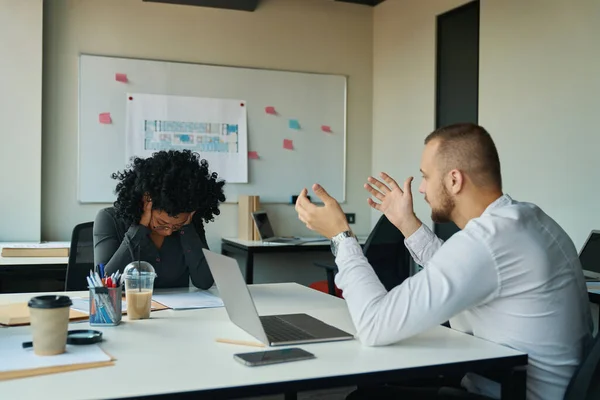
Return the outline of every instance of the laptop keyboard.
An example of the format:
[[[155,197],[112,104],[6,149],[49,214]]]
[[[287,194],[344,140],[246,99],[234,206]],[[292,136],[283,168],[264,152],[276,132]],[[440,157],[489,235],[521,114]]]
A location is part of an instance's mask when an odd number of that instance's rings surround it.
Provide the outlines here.
[[[261,316],[260,319],[268,338],[270,342],[284,342],[302,340],[306,340],[315,338],[313,335],[287,322],[276,316]]]

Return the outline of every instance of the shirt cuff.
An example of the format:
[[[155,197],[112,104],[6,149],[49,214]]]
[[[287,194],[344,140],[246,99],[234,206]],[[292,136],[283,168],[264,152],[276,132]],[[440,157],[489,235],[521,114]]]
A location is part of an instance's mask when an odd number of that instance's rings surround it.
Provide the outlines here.
[[[363,249],[355,238],[351,237],[347,237],[340,241],[335,261],[338,266],[338,269],[343,268],[346,264],[344,261],[355,256],[363,256]]]
[[[429,229],[424,225],[426,224],[422,224],[414,233],[404,240],[406,247],[410,250],[413,255],[417,255],[421,254],[425,249],[430,242],[436,237],[434,233]]]

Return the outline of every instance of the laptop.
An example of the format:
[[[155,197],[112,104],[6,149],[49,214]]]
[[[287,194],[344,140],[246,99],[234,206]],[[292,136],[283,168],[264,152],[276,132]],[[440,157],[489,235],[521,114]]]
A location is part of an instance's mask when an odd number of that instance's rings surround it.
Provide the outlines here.
[[[306,314],[294,314],[259,316],[254,303],[236,260],[232,258],[203,249],[204,254],[219,291],[220,296],[223,301],[230,320],[239,327],[263,343],[269,346],[279,346],[297,344],[349,340],[353,339],[353,335],[334,327]]]
[[[310,242],[325,241],[328,239],[324,237],[307,237],[303,238],[299,237],[288,237],[276,236],[269,219],[268,214],[264,211],[258,211],[251,214],[260,237],[260,240],[264,242],[288,244],[301,244]]]
[[[586,280],[600,281],[600,230],[592,230],[589,235],[579,253],[579,258]]]

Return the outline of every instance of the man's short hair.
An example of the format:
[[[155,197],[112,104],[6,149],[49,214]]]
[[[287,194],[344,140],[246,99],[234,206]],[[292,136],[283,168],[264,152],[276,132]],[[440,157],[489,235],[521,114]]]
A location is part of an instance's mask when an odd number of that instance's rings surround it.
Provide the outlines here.
[[[440,141],[436,156],[443,174],[453,169],[457,169],[467,174],[476,186],[487,187],[496,187],[501,190],[502,186],[501,170],[498,152],[490,134],[481,126],[471,123],[457,123],[440,128],[429,134],[425,140],[425,145],[434,140]]]

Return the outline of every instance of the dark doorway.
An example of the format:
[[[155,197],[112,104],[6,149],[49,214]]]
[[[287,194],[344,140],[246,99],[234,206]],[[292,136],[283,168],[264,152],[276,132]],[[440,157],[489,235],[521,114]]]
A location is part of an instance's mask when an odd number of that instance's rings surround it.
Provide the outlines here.
[[[478,123],[479,37],[479,24],[480,6],[479,1],[474,1],[437,16],[436,71],[436,128],[459,122]],[[441,239],[446,240],[459,230],[455,223],[434,224],[434,231]]]

